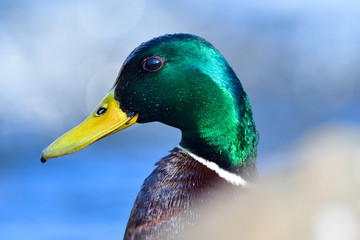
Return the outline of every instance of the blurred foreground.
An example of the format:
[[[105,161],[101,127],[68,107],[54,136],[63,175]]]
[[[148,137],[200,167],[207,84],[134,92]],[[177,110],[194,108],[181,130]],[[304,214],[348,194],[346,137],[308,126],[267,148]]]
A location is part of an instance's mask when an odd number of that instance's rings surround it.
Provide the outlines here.
[[[298,165],[292,169],[276,173],[272,176],[267,176],[263,178],[258,186],[251,189],[247,194],[243,194],[236,200],[229,200],[232,193],[224,193],[216,204],[204,209],[205,216],[198,224],[198,231],[194,233],[188,233],[183,239],[237,239],[247,240],[251,239],[262,240],[276,239],[281,240],[311,239],[318,240],[351,240],[360,239],[360,128],[344,127],[339,126],[319,129],[301,140],[296,146],[293,152],[293,157],[298,161]]]

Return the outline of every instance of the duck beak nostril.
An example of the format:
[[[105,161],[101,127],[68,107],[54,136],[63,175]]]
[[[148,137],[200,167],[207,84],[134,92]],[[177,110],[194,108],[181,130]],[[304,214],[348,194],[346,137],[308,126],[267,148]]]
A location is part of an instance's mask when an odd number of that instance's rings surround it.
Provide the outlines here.
[[[104,107],[100,107],[100,109],[99,107],[96,113],[98,116],[103,115],[107,110],[108,109]]]

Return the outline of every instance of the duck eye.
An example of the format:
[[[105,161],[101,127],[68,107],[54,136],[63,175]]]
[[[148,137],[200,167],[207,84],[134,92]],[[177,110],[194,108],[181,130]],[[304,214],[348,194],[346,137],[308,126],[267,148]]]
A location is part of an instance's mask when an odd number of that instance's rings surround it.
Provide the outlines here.
[[[101,107],[99,107],[96,113],[98,116],[99,114],[99,116],[104,114],[107,110],[107,108]]]
[[[151,72],[155,72],[159,70],[163,67],[164,63],[164,60],[161,58],[157,56],[151,56],[144,59],[142,67],[145,71]]]

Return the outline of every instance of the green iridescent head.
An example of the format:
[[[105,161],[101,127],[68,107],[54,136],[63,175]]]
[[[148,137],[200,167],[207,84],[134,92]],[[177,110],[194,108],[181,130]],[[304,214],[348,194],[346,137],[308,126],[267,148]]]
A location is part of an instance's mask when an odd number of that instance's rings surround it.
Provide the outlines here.
[[[202,157],[215,162],[223,168],[235,171],[240,166],[254,163],[256,159],[257,134],[248,98],[238,78],[223,56],[207,41],[194,35],[184,34],[175,34],[158,37],[142,44],[132,52],[126,60],[120,72],[115,85],[115,97],[124,111],[138,113],[138,118],[137,122],[142,123],[156,121],[178,128],[182,131],[182,137],[181,146]]]
[[[41,157],[42,163],[48,159],[72,153],[81,149],[101,138],[121,130],[137,122],[142,123],[157,121],[180,129],[182,133],[181,146],[193,153],[217,164],[228,171],[239,173],[250,175],[251,169],[256,168],[256,151],[258,138],[249,101],[237,76],[222,55],[209,43],[204,39],[188,34],[175,34],[158,37],[142,44],[131,53],[124,63],[114,86],[110,92],[88,118],[81,124],[59,138],[43,151]]]

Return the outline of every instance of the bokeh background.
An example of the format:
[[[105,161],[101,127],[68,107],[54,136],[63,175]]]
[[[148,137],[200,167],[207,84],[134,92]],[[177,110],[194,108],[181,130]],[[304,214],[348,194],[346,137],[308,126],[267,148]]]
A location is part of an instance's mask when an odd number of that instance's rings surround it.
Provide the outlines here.
[[[169,1],[164,0],[92,1],[0,0],[0,224],[0,239],[118,239],[122,237],[132,205],[143,181],[154,168],[154,164],[180,141],[180,131],[158,123],[139,124],[102,140],[77,153],[41,164],[39,158],[42,149],[57,137],[83,120],[93,109],[112,86],[122,63],[130,52],[142,42],[163,34],[180,32],[191,33],[204,37],[219,49],[235,70],[250,98],[257,127],[260,133],[260,142],[258,148],[258,163],[261,174],[265,175],[295,164],[288,156],[288,149],[305,134],[324,125],[331,124],[360,125],[360,27],[360,2],[353,0],[344,1],[320,0],[277,0],[265,2],[229,0]]]

